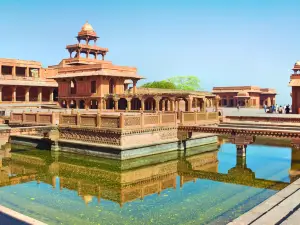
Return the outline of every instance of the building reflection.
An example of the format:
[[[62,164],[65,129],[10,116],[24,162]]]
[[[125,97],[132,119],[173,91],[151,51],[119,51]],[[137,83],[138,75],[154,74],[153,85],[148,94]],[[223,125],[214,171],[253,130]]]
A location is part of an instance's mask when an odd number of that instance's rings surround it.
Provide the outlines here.
[[[289,183],[259,179],[255,178],[255,173],[248,168],[245,162],[246,158],[237,161],[236,166],[229,170],[227,174],[218,173],[218,144],[214,144],[197,148],[190,150],[183,156],[175,152],[131,160],[123,161],[106,160],[98,158],[68,154],[54,152],[54,153],[39,151],[39,153],[28,151],[14,151],[10,152],[10,146],[4,146],[1,152],[1,157],[0,186],[6,186],[35,181],[50,184],[55,189],[67,189],[76,191],[86,204],[90,203],[96,197],[99,203],[104,199],[118,203],[121,207],[126,203],[138,199],[142,199],[146,196],[154,194],[160,194],[164,189],[177,189],[177,177],[181,178],[178,189],[188,182],[195,182],[197,178],[250,186],[264,188],[279,190],[287,186]],[[292,154],[296,159],[291,161],[291,171],[300,169],[299,164],[300,154],[297,152]]]

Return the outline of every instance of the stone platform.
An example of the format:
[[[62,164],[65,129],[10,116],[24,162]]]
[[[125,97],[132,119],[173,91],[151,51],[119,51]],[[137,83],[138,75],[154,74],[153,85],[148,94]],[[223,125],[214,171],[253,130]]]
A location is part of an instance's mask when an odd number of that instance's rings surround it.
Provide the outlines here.
[[[236,219],[227,225],[246,225],[250,224],[255,225],[273,225],[277,224],[290,225],[300,225],[300,178],[293,183],[287,187],[277,193],[262,203],[246,213]]]

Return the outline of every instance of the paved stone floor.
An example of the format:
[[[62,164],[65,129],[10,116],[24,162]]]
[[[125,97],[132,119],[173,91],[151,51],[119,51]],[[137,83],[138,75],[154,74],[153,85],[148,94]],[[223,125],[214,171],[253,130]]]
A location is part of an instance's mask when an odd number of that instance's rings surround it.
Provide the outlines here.
[[[299,179],[284,189],[274,195],[259,205],[254,208],[233,221],[228,225],[246,225],[250,224],[255,225],[280,225],[278,224],[287,225],[300,225],[300,179]]]

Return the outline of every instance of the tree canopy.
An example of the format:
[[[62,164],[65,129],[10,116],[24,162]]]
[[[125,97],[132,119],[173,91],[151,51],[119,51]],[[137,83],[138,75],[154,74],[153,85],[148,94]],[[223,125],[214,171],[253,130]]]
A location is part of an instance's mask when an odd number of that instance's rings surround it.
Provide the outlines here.
[[[169,89],[176,89],[176,86],[171,82],[164,80],[160,81],[157,81],[145,83],[142,87],[147,88],[154,88]]]
[[[192,91],[199,90],[200,88],[200,80],[198,77],[194,76],[175,76],[168,79],[167,80],[175,85],[176,89],[183,90],[188,90]]]
[[[194,76],[173,76],[175,77],[171,77],[165,80],[159,81],[150,82],[146,83],[140,87],[149,88],[153,88],[170,89],[187,90],[192,91],[199,90],[200,88],[200,80],[198,77]]]

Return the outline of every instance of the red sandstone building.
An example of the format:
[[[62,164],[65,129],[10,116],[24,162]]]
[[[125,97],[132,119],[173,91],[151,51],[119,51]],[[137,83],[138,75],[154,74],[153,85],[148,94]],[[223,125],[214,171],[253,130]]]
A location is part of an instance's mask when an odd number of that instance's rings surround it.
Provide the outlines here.
[[[274,89],[266,88],[262,88],[255,86],[233,86],[231,87],[214,87],[212,93],[219,96],[220,100],[219,105],[222,107],[236,107],[238,103],[240,106],[247,107],[252,107],[256,108],[263,107],[264,103],[268,106],[275,104],[276,90]]]
[[[300,112],[300,61],[297,61],[294,65],[293,69],[293,73],[292,75],[291,73],[289,86],[293,87],[292,88],[291,96],[292,98],[292,112],[296,114],[299,114]]]
[[[12,59],[0,59],[0,103],[20,103],[24,102],[51,103],[55,100],[57,100],[57,88],[58,86],[54,79],[46,79],[50,76],[52,76],[57,72],[50,68],[46,69],[42,67],[41,63],[35,61],[31,61]]]
[[[78,33],[76,44],[69,45],[65,46],[69,53],[69,57],[63,60],[57,65],[43,68],[39,62],[19,60],[0,59],[0,103],[4,101],[8,103],[22,102],[26,102],[50,103],[54,101],[58,101],[59,105],[64,108],[88,109],[143,110],[178,111],[180,110],[189,111],[199,110],[204,112],[206,107],[211,107],[215,104],[214,99],[214,95],[208,92],[154,89],[145,89],[136,87],[137,82],[143,78],[137,74],[137,69],[133,67],[115,65],[104,59],[109,50],[96,45],[98,38],[97,34],[89,23],[86,23]],[[133,87],[128,88],[129,84]]]

